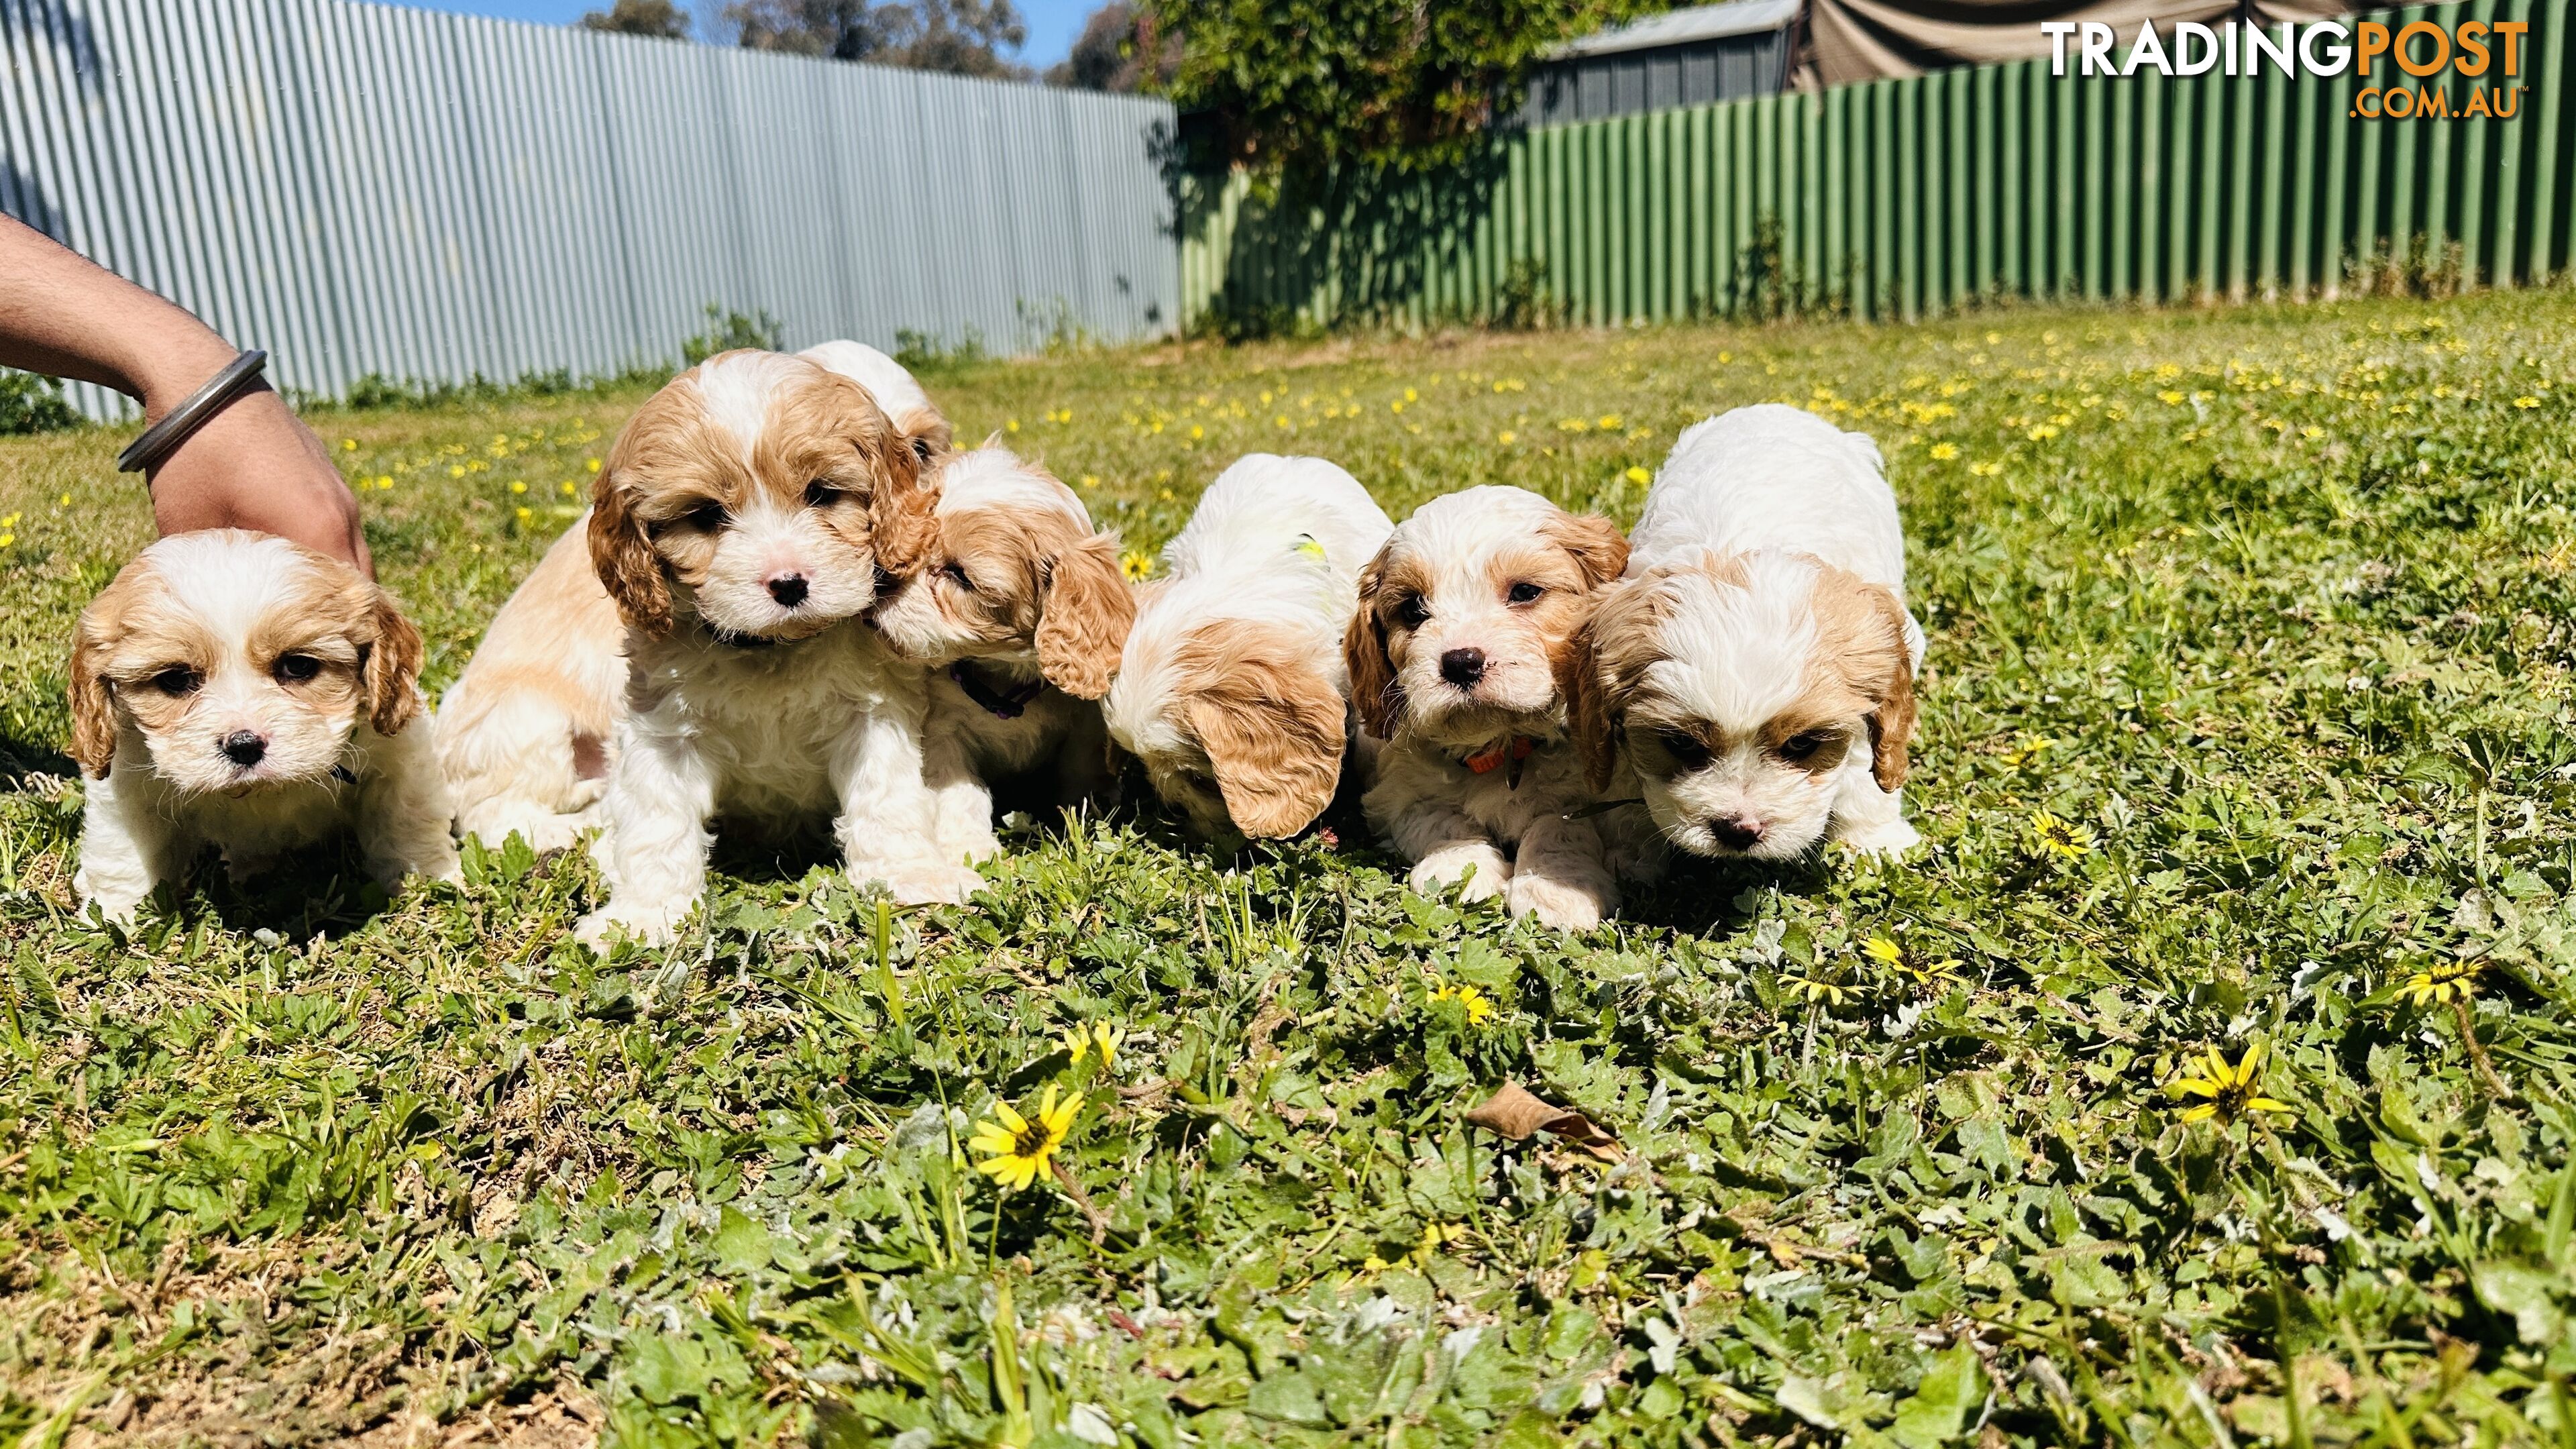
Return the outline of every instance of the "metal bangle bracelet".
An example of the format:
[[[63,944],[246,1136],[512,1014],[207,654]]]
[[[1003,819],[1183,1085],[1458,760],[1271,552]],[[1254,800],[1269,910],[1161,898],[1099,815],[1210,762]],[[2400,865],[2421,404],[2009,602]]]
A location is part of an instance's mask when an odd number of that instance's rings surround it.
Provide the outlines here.
[[[147,429],[121,452],[116,463],[120,472],[142,472],[157,464],[259,377],[268,357],[263,349],[246,350],[158,422]]]

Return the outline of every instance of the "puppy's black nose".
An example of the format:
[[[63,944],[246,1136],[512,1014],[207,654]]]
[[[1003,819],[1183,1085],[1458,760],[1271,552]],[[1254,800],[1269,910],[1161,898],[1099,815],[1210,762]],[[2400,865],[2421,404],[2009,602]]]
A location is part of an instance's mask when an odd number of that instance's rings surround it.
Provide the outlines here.
[[[810,587],[803,575],[786,575],[768,580],[766,586],[773,599],[782,607],[796,607],[806,599]]]
[[[1759,843],[1766,835],[1766,828],[1762,823],[1743,817],[1713,819],[1709,823],[1709,829],[1716,840],[1731,849],[1746,850]]]
[[[1444,652],[1440,659],[1440,673],[1444,680],[1462,689],[1475,687],[1485,673],[1486,657],[1479,648],[1459,648]]]
[[[248,767],[256,764],[264,757],[267,741],[261,736],[246,729],[228,734],[221,742],[220,747],[225,756],[239,766]]]

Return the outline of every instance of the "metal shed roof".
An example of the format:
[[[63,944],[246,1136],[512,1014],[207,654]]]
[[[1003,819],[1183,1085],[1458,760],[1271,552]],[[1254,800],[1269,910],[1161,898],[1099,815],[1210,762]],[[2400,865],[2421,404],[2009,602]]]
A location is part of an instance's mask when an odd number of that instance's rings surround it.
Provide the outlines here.
[[[1726,0],[1720,3],[1673,11],[1607,29],[1567,43],[1549,52],[1549,59],[1567,59],[1665,47],[1775,30],[1794,22],[1804,0]]]

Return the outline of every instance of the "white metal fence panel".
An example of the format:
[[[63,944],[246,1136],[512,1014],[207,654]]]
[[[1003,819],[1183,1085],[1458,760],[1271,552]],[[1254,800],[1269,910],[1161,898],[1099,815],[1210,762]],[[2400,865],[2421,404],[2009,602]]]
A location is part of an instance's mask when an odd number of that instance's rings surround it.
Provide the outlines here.
[[[197,312],[232,340],[272,350],[272,377],[287,387],[334,396],[362,377],[452,383],[565,369],[582,376],[673,359],[713,306],[777,317],[790,347],[845,335],[891,348],[900,329],[1015,352],[1070,334],[1119,341],[1165,332],[1179,321],[1177,247],[1158,155],[1173,122],[1168,104],[332,0],[0,0],[0,209]],[[79,386],[73,400],[94,417],[118,414],[120,398]]]

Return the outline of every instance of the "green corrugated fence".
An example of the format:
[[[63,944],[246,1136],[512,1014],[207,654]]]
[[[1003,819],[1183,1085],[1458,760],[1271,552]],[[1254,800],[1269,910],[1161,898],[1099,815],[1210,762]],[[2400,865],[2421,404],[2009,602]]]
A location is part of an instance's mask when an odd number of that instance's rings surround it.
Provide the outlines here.
[[[1553,316],[1588,324],[1822,308],[1909,319],[1997,297],[2180,300],[2329,294],[2351,286],[2505,286],[2555,278],[2569,269],[2576,172],[2576,103],[2567,96],[2576,50],[2569,0],[2472,0],[2362,16],[2390,24],[2524,21],[2520,75],[2406,77],[2381,56],[2370,77],[2295,75],[2085,78],[2052,76],[2044,59],[1498,136],[1475,161],[1429,175],[1344,174],[1262,192],[1241,175],[1185,180],[1180,208],[1184,322],[1276,326]],[[2365,119],[2350,115],[2357,90],[2401,81],[2466,108],[2473,90],[2520,86],[2512,118]]]

